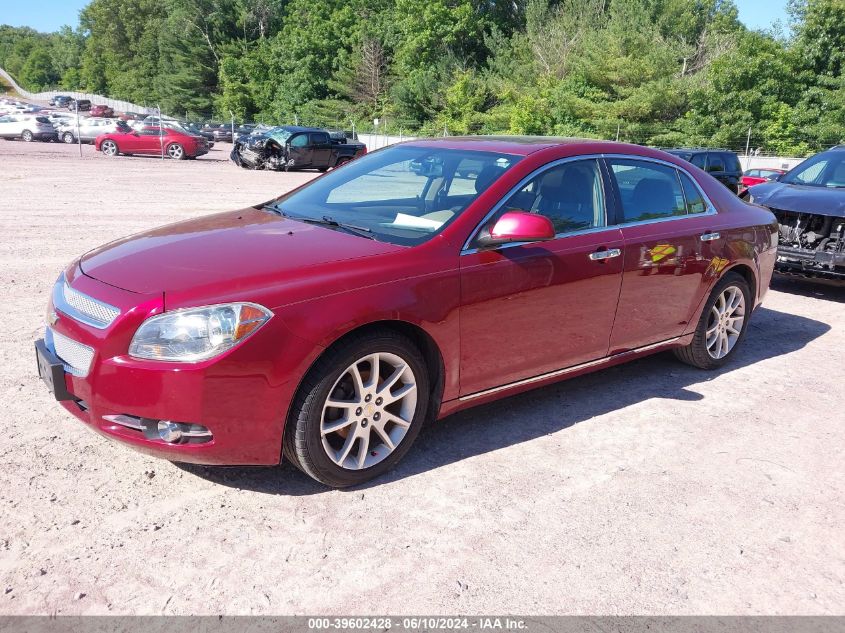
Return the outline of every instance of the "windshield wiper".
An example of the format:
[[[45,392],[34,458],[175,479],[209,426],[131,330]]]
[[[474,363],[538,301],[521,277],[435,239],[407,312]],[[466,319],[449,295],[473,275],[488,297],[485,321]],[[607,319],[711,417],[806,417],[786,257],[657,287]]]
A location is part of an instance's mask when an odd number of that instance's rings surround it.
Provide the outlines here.
[[[292,215],[284,212],[279,206],[272,205],[264,205],[263,209],[277,214],[283,217],[307,223],[342,229],[350,233],[373,240],[377,239],[372,233],[371,229],[365,227],[338,221],[327,215],[322,216],[322,218],[316,218],[304,216]]]
[[[322,218],[317,218],[301,216],[286,216],[299,221],[314,224],[336,228],[339,228],[356,235],[370,239],[376,239],[369,228],[338,221],[325,214]]]

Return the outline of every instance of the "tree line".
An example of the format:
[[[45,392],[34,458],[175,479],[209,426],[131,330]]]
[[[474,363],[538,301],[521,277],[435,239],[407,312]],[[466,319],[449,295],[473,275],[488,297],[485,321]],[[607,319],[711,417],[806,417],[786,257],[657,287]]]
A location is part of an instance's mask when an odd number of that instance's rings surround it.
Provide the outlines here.
[[[30,91],[56,86],[154,105],[173,115],[254,121],[371,127],[374,117],[409,134],[541,134],[619,139],[659,146],[697,145],[744,148],[751,130],[751,146],[781,155],[803,155],[842,141],[845,136],[845,0],[789,0],[790,27],[757,32],[744,27],[731,0],[93,0],[81,11],[79,26],[48,34],[0,25],[0,64]]]

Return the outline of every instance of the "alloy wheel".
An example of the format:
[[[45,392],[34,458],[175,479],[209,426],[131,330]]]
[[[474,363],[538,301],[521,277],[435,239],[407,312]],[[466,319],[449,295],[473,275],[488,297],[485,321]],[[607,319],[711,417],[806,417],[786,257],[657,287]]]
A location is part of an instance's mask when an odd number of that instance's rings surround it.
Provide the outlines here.
[[[735,286],[727,286],[718,297],[711,308],[706,331],[706,347],[709,355],[714,359],[721,359],[731,352],[741,335],[745,318],[745,300],[742,290]]]
[[[116,144],[112,141],[107,140],[102,143],[101,147],[101,151],[105,154],[109,156],[113,156],[117,155],[117,148]]]
[[[359,470],[371,467],[388,457],[402,442],[413,420],[417,403],[417,380],[409,364],[395,353],[378,352],[362,357],[343,371],[330,391],[323,407],[320,428],[323,449],[332,462],[344,469]]]
[[[178,144],[171,144],[167,149],[167,153],[171,159],[178,160],[182,158],[184,154],[184,150],[182,146]]]
[[[33,139],[33,135],[31,131],[29,130],[24,130],[22,133],[22,139],[26,142],[31,142]]]
[[[70,144],[74,142],[76,140],[75,139],[72,133],[69,132],[64,134],[63,139],[63,140],[66,144]]]

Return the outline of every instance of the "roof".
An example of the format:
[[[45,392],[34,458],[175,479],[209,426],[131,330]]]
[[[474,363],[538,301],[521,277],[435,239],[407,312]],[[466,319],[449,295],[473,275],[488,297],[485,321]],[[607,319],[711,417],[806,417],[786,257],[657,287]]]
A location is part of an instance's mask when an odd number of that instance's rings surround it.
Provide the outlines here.
[[[618,142],[602,140],[560,137],[490,135],[492,136],[471,136],[424,138],[408,141],[404,144],[415,146],[441,146],[451,149],[476,150],[523,156],[545,149],[553,147],[587,145],[604,149],[609,152],[631,145]]]

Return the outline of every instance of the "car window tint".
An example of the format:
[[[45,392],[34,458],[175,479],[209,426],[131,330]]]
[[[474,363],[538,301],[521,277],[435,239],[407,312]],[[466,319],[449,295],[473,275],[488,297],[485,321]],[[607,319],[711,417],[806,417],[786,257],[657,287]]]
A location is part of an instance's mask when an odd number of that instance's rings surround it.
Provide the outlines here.
[[[537,176],[508,199],[501,208],[501,212],[517,210],[541,214],[549,218],[558,234],[605,226],[605,208],[601,172],[597,161],[593,159],[563,163],[547,170]]]
[[[303,147],[307,146],[308,142],[307,135],[303,134],[295,136],[291,141],[290,144],[293,147]]]
[[[613,159],[609,162],[620,193],[622,207],[623,223],[686,215],[686,203],[676,169],[661,164],[629,159]]]
[[[706,165],[706,154],[696,154],[692,156],[690,161],[692,164],[702,169],[704,169]]]
[[[736,154],[732,153],[726,153],[722,155],[724,160],[724,164],[727,171],[737,172],[741,172],[741,166],[738,158]]]
[[[686,202],[687,214],[704,213],[707,209],[707,205],[699,189],[695,186],[690,178],[685,174],[679,171],[679,176],[681,181]]]
[[[329,143],[329,138],[328,134],[322,133],[312,133],[311,136],[311,144],[325,144]]]
[[[710,154],[708,158],[707,171],[714,172],[721,172],[725,171],[725,164],[723,159],[721,155],[715,154]]]

